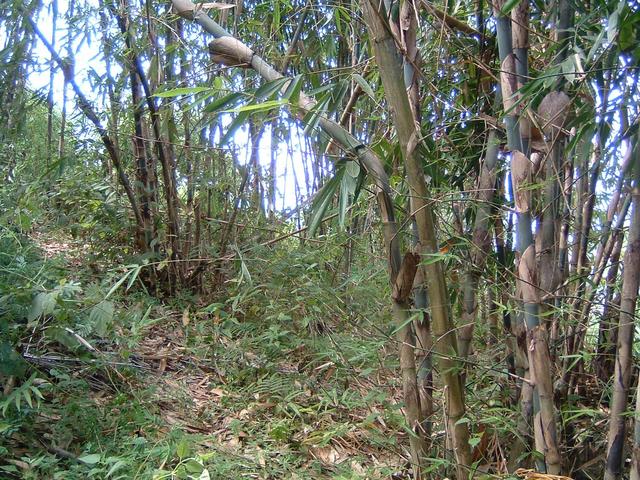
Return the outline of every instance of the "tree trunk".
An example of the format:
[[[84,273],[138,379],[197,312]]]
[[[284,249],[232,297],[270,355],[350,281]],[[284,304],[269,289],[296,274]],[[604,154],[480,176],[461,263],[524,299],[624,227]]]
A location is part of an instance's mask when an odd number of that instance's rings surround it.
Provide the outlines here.
[[[638,292],[640,281],[640,234],[640,174],[636,173],[632,194],[632,210],[627,247],[624,259],[624,266],[615,367],[613,379],[613,396],[610,406],[610,421],[608,437],[605,480],[616,480],[621,478],[624,457],[623,453],[626,436],[626,414],[633,360],[633,342],[635,327],[635,315]],[[637,139],[633,149],[638,149]]]

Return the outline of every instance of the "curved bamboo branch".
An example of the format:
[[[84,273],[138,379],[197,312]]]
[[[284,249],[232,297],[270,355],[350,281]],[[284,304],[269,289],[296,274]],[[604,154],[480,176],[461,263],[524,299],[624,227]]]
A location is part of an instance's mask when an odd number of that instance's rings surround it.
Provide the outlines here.
[[[373,179],[379,190],[378,201],[385,228],[385,240],[388,252],[391,281],[394,282],[400,267],[401,255],[397,237],[397,227],[395,220],[388,177],[382,162],[378,156],[337,123],[321,115],[318,123],[321,129],[349,154],[354,156],[361,162]],[[251,51],[250,67],[263,78],[271,82],[285,77],[242,42],[231,35],[190,0],[172,0],[174,11],[183,18],[196,22],[206,31],[216,38],[229,37],[233,38],[237,47],[238,58],[243,58],[247,55],[247,51]],[[300,117],[311,111],[315,105],[315,101],[302,91],[299,96],[298,108]],[[282,88],[287,89],[288,82]]]

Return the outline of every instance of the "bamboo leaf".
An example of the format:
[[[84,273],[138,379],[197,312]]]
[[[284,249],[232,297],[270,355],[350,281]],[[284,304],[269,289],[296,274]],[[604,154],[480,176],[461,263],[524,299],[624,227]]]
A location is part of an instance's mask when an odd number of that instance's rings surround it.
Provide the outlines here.
[[[507,0],[501,9],[501,13],[504,15],[508,15],[514,8],[518,6],[521,0]]]
[[[268,111],[281,106],[286,105],[287,101],[280,99],[276,100],[270,100],[262,103],[245,105],[231,110],[223,111],[227,113],[257,112]]]
[[[44,398],[43,394],[41,393],[39,389],[34,386],[31,386],[29,387],[36,397],[37,398],[43,400]]]
[[[246,280],[249,285],[253,285],[252,277],[249,271],[241,251],[235,244],[233,247],[239,262],[240,266],[240,278],[238,283],[241,283]]]
[[[358,178],[360,174],[360,165],[355,161],[347,161],[346,164],[346,173],[353,178]]]
[[[337,165],[335,175],[317,192],[312,203],[311,216],[308,230],[309,236],[313,236],[339,187],[345,171],[344,165]]]
[[[419,317],[420,313],[414,313],[410,315],[409,315],[407,319],[403,322],[399,324],[395,325],[390,335],[395,335],[407,325],[413,323],[414,320]]]
[[[335,86],[331,93],[331,97],[327,109],[329,113],[333,113],[339,109],[343,105],[343,101],[349,87],[349,83],[345,80],[340,80]]]
[[[353,77],[355,81],[369,97],[375,100],[375,94],[373,90],[365,78],[360,75],[354,72]]]
[[[161,98],[169,98],[186,95],[190,95],[199,93],[211,90],[211,87],[182,87],[169,90],[163,92],[155,93],[153,96]]]
[[[213,101],[206,106],[203,111],[207,113],[213,113],[224,108],[234,104],[241,98],[242,98],[242,94],[238,92],[233,92]]]
[[[353,161],[346,161],[344,164],[345,173],[342,178],[341,184],[339,208],[339,224],[341,228],[344,228],[345,224],[346,211],[351,202],[352,197],[354,197],[355,192],[358,187],[358,180],[360,172],[360,168],[357,162]]]
[[[618,6],[614,12],[609,16],[607,24],[607,38],[609,43],[613,43],[618,33],[619,25],[620,14],[624,5],[624,0],[621,0],[618,4]]]
[[[366,170],[361,168],[358,176],[355,190],[353,195],[352,204],[356,203],[359,197],[360,192],[362,191],[362,187],[364,186],[366,178]]]
[[[327,105],[330,99],[330,93],[326,93],[326,94],[322,96],[320,100],[318,100],[315,106],[307,113],[303,119],[303,123],[305,124],[304,133],[307,134],[315,129],[319,121],[320,116],[324,114],[326,105]]]
[[[290,80],[288,77],[283,77],[272,81],[267,82],[262,85],[255,91],[254,96],[255,99],[261,100],[269,98],[281,90]]]
[[[128,270],[123,277],[122,277],[114,284],[105,297],[105,300],[109,298],[125,281],[131,274],[133,270]]]
[[[102,455],[98,454],[90,454],[78,458],[78,462],[79,461],[87,465],[93,465],[97,464],[100,460]]]
[[[111,476],[119,470],[127,467],[128,464],[124,461],[122,460],[118,460],[113,464],[109,470],[106,475],[106,478],[111,478]]]
[[[140,265],[135,268],[130,276],[130,277],[125,290],[129,290],[135,281],[137,279],[142,267],[141,265]]]
[[[586,62],[589,63],[594,59],[600,50],[604,42],[605,36],[605,31],[606,30],[602,29],[593,43],[586,58]]]
[[[288,100],[291,105],[298,105],[299,97],[302,85],[302,75],[300,74],[294,77],[288,85],[286,90],[282,97],[287,100]]]
[[[349,200],[352,188],[349,182],[354,180],[348,175],[343,175],[340,185],[339,207],[338,216],[338,223],[340,228],[344,229],[345,223],[346,212],[349,204]]]

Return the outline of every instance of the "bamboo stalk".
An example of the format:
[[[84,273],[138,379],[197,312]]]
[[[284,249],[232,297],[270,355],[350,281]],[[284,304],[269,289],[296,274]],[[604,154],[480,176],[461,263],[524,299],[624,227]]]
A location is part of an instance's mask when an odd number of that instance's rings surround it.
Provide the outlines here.
[[[422,159],[418,152],[419,134],[416,127],[402,74],[402,61],[397,51],[395,41],[385,20],[384,10],[378,3],[373,4],[368,0],[363,0],[362,5],[365,21],[370,33],[370,40],[384,88],[404,159],[409,187],[412,212],[416,220],[420,245],[419,250],[423,259],[430,259],[423,266],[430,306],[433,332],[436,339],[434,349],[438,356],[439,369],[446,389],[446,420],[450,434],[457,465],[457,478],[461,480],[468,477],[468,469],[472,463],[471,451],[468,443],[469,435],[467,424],[459,421],[465,416],[464,392],[461,375],[462,370],[455,359],[458,351],[457,342],[449,309],[447,288],[441,261],[434,261],[432,256],[438,254],[437,240],[432,207],[428,202],[429,194],[424,177]]]
[[[626,436],[626,417],[627,401],[629,392],[633,359],[633,343],[635,327],[635,315],[640,279],[640,271],[637,267],[640,263],[640,169],[636,173],[632,193],[632,210],[627,247],[624,259],[624,267],[618,330],[618,336],[613,384],[613,394],[610,406],[610,421],[607,442],[607,454],[604,480],[616,480],[621,478],[624,458],[623,454]],[[634,147],[636,159],[638,154],[637,136]]]
[[[500,0],[494,4],[494,13],[496,17],[499,53],[501,64],[501,81],[508,147],[511,152],[511,169],[517,219],[517,250],[520,256],[518,268],[518,280],[521,287],[525,322],[527,333],[527,351],[530,367],[535,369],[530,378],[536,382],[533,394],[534,416],[534,437],[536,441],[536,448],[544,457],[547,473],[559,474],[561,469],[561,459],[558,451],[554,408],[553,401],[546,401],[553,398],[551,375],[552,371],[547,343],[541,337],[547,334],[540,327],[539,313],[540,297],[537,280],[536,255],[536,247],[533,238],[532,225],[530,184],[532,165],[528,157],[530,125],[519,116],[518,91],[528,74],[527,60],[528,50],[528,40],[525,27],[528,23],[526,2],[521,2],[513,12],[515,20],[515,36],[511,33],[512,21],[501,11],[507,2]]]

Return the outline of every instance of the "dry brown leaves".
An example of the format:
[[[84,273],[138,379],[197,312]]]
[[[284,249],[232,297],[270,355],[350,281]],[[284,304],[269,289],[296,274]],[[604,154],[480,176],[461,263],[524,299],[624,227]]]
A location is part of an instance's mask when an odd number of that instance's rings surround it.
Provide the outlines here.
[[[569,477],[558,475],[553,475],[540,473],[530,469],[519,469],[514,473],[521,477],[525,480],[573,480]]]

